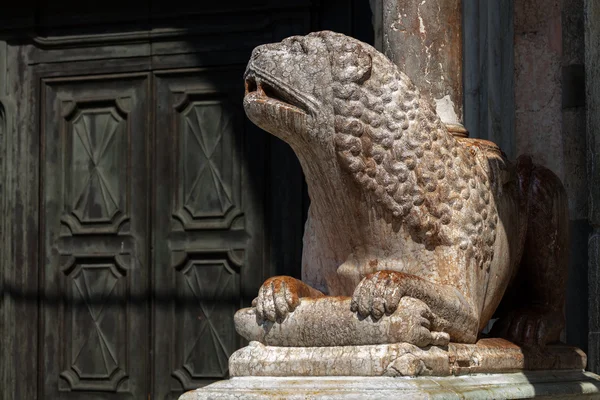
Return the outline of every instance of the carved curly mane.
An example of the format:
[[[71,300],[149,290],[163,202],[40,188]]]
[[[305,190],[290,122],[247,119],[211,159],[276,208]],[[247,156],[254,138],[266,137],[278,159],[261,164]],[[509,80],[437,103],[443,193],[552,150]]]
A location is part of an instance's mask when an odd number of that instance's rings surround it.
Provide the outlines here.
[[[488,267],[492,258],[498,216],[491,197],[490,179],[471,153],[451,135],[406,75],[373,48],[361,42],[328,32],[323,37],[330,51],[332,68],[335,122],[335,144],[339,162],[368,194],[370,201],[380,204],[393,220],[401,221],[411,234],[430,246],[458,244],[462,250],[472,250],[476,262],[482,267]]]

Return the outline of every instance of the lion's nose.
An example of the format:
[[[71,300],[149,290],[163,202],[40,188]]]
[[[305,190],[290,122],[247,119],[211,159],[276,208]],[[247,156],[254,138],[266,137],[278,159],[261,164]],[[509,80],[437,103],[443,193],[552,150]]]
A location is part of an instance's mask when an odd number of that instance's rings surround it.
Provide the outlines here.
[[[269,50],[277,50],[277,48],[281,45],[278,43],[268,43],[255,47],[252,52],[251,57],[252,60],[256,59]]]
[[[257,59],[264,50],[264,44],[253,49],[251,56],[252,61],[253,60]]]

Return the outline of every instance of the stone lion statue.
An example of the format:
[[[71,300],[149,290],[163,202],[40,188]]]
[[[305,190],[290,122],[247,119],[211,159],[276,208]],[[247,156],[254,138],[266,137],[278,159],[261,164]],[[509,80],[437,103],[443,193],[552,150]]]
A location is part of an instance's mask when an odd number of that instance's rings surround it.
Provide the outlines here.
[[[236,313],[236,329],[248,339],[281,346],[312,346],[355,345],[403,341],[422,346],[451,342],[474,343],[493,315],[499,316],[492,333],[516,342],[543,345],[557,340],[563,327],[568,237],[567,199],[562,184],[554,174],[523,156],[511,164],[497,146],[489,141],[454,137],[407,76],[375,48],[345,35],[323,31],[255,48],[245,74],[246,93],[243,104],[247,115],[256,125],[287,142],[298,156],[306,177],[311,203],[305,229],[301,281],[284,275],[267,279],[251,307]]]

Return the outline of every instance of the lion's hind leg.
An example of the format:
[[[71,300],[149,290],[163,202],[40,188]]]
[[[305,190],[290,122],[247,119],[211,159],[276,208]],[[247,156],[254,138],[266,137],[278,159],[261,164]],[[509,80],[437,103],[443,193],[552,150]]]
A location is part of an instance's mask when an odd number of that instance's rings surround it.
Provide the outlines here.
[[[508,293],[511,308],[504,310],[492,333],[506,338],[516,343],[544,345],[558,340],[564,324],[565,289],[568,271],[568,207],[566,194],[563,186],[558,177],[548,169],[537,165],[531,170],[528,198],[528,207],[527,228],[524,251],[518,273]]]

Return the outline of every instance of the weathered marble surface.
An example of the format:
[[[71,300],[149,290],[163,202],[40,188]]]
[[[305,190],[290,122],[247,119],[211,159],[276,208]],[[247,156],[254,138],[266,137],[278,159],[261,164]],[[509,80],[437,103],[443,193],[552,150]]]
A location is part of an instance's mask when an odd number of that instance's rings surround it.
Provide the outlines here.
[[[579,348],[563,345],[552,345],[544,349],[534,348],[522,348],[502,339],[484,339],[473,345],[452,343],[448,346],[440,347],[436,346],[421,348],[408,343],[362,346],[304,347],[284,347],[266,346],[256,342],[233,353],[229,360],[229,370],[232,377],[247,376],[402,376],[442,376],[481,373],[512,372],[526,370],[569,370],[573,369],[582,370],[586,367],[586,356]]]
[[[289,277],[272,277],[263,284],[254,303],[256,318],[237,318],[238,331],[251,333],[271,322],[280,337],[292,338],[300,327],[307,329],[316,323],[316,316],[302,310],[291,324],[284,321],[299,308],[301,298],[321,298],[326,295],[352,297],[351,302],[334,300],[324,304],[340,306],[340,310],[321,315],[320,327],[327,335],[304,337],[302,345],[323,346],[344,343],[361,344],[372,343],[366,324],[357,325],[355,315],[374,320],[392,318],[406,297],[422,302],[425,307],[405,307],[405,312],[433,337],[438,332],[449,333],[451,342],[474,343],[494,313],[500,312],[495,334],[520,343],[542,345],[556,341],[564,324],[564,310],[568,235],[567,202],[564,189],[556,175],[525,157],[512,164],[492,142],[454,137],[440,119],[430,101],[389,59],[367,44],[334,32],[318,32],[255,48],[246,70],[244,107],[248,117],[260,127],[287,142],[298,156],[306,177],[311,203],[304,237],[302,281]],[[401,340],[417,345],[427,344],[427,334],[403,335]],[[337,330],[347,332],[357,329],[348,339],[328,334]],[[398,339],[392,335],[385,342],[392,343]],[[300,345],[290,340],[286,345]]]
[[[421,377],[417,378],[365,377],[312,377],[308,378],[248,377],[241,377],[215,383],[204,388],[189,392],[180,397],[180,400],[227,399],[285,399],[289,400],[326,399],[330,400],[399,399],[519,399],[527,398],[578,399],[600,399],[600,376],[582,371],[541,371],[537,372],[502,374],[483,374],[455,377]]]
[[[377,320],[370,317],[363,318],[351,311],[351,299],[347,297],[322,297],[320,298],[302,298],[293,312],[280,322],[273,322],[259,318],[255,308],[247,308],[238,311],[235,316],[235,325],[239,334],[250,341],[256,341],[273,346],[348,346],[364,344],[377,344],[407,342],[422,346],[448,344],[450,338],[448,333],[431,330],[428,322],[432,317],[426,304],[419,300],[403,296],[395,313]]]

